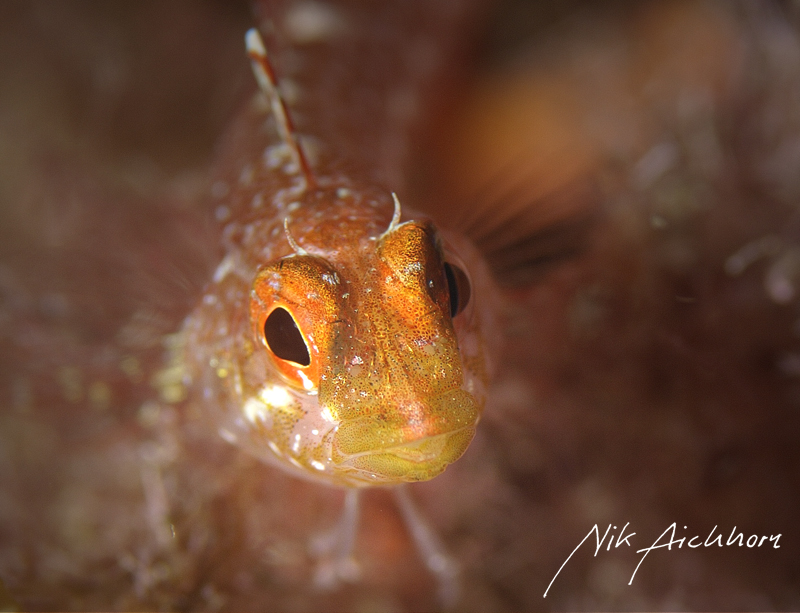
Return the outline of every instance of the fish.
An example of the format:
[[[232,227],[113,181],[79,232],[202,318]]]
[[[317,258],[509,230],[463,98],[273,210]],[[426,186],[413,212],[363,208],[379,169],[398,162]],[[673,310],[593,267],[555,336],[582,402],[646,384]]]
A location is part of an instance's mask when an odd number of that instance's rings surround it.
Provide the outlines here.
[[[354,175],[307,162],[287,117],[279,110],[276,115],[282,142],[268,144],[246,178],[218,206],[244,212],[242,217],[231,212],[224,225],[226,252],[198,305],[182,328],[185,346],[173,370],[180,371],[189,395],[217,419],[222,437],[289,471],[332,485],[355,487],[424,481],[435,477],[467,450],[484,405],[488,378],[480,315],[488,309],[472,291],[470,277],[487,273],[476,250],[461,237],[447,235],[426,218],[402,211],[399,199],[377,186],[359,183]],[[266,80],[266,53],[257,30],[250,30],[247,36],[257,75]],[[269,96],[278,98],[277,84],[264,85]],[[326,19],[345,19],[337,13]]]
[[[224,439],[293,474],[333,486],[360,488],[426,481],[436,477],[468,449],[485,404],[489,381],[488,350],[480,325],[490,323],[490,308],[472,287],[491,288],[488,269],[466,238],[440,229],[429,218],[403,209],[397,195],[341,169],[334,149],[310,163],[285,105],[259,32],[251,28],[245,38],[264,99],[260,105],[271,110],[276,135],[253,164],[239,170],[240,179],[217,206],[225,210],[225,253],[196,309],[188,317],[180,332],[182,346],[166,370],[164,398],[175,394],[176,384],[186,389],[176,395],[211,416]],[[432,570],[444,576],[443,600],[454,605],[458,589],[442,549],[427,537],[420,545]],[[283,21],[299,20],[295,13],[313,11],[303,19],[330,23],[321,29],[347,28],[345,15],[331,6],[292,5]],[[341,527],[350,545],[337,553],[340,566],[348,567],[354,526]],[[408,520],[420,524],[419,514],[406,512]],[[401,508],[411,509],[407,495]]]

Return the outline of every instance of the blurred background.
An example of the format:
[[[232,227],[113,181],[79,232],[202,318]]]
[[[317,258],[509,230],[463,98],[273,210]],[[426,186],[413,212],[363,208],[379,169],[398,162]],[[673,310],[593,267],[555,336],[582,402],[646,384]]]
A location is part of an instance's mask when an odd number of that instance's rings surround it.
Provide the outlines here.
[[[439,478],[412,490],[464,572],[464,593],[457,610],[783,610],[800,608],[800,454],[800,37],[800,4],[793,1],[515,1],[483,7],[465,33],[463,58],[412,150],[410,197],[443,224],[466,232],[483,252],[500,286],[495,384],[477,438],[464,457]],[[129,4],[93,2],[4,2],[0,8],[0,603],[8,610],[134,610],[417,611],[437,609],[434,582],[417,558],[389,494],[380,490],[367,494],[357,548],[363,580],[330,593],[314,589],[308,539],[337,519],[343,494],[294,480],[229,446],[192,413],[160,401],[152,386],[175,333],[220,257],[210,198],[218,141],[254,89],[241,39],[254,20],[247,2],[172,1]],[[677,538],[739,532],[746,538],[780,535],[780,548],[736,546],[651,551],[628,586],[642,553],[675,521]],[[557,570],[594,525],[617,534],[627,522],[631,545],[595,552],[594,536],[572,557],[543,598]]]

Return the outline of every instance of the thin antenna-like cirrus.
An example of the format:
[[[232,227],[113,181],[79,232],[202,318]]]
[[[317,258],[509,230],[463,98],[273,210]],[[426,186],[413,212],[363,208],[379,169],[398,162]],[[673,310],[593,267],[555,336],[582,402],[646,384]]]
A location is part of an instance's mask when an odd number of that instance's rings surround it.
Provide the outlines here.
[[[402,214],[400,201],[395,192],[392,192],[392,196],[394,204],[394,209],[393,216],[388,227],[378,238],[378,240],[382,239],[393,231],[398,227]]]
[[[307,251],[301,247],[299,245],[291,234],[288,226],[289,218],[287,215],[284,219],[284,232],[287,240],[289,244],[292,248],[296,255],[308,255]]]

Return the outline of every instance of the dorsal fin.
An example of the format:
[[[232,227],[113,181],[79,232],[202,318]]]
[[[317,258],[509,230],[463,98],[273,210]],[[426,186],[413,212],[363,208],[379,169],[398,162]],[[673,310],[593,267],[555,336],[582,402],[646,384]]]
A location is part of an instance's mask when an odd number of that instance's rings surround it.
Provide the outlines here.
[[[262,39],[256,28],[250,28],[245,35],[246,50],[251,60],[253,72],[261,90],[269,100],[280,138],[290,149],[295,160],[306,181],[306,189],[312,189],[317,185],[307,159],[300,144],[295,135],[294,127],[285,104],[278,90],[276,78]]]

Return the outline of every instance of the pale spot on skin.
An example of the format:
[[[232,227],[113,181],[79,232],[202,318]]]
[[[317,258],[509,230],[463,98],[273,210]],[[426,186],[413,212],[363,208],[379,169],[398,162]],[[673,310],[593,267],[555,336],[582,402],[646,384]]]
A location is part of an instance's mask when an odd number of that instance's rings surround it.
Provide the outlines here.
[[[285,143],[268,147],[264,151],[263,158],[264,164],[267,169],[274,170],[284,165],[287,161],[291,159],[291,150]]]
[[[251,423],[266,422],[268,415],[268,409],[267,405],[256,398],[251,397],[246,400],[243,405],[243,411],[247,420]]]
[[[321,412],[321,416],[323,420],[327,422],[332,424],[337,423],[333,416],[331,412],[330,407],[324,406]]]
[[[298,374],[302,380],[304,389],[307,391],[313,390],[314,384],[302,371],[298,371]]]
[[[274,407],[280,408],[288,406],[292,400],[291,396],[287,390],[283,387],[278,385],[272,385],[261,389],[259,393],[259,398],[265,403]]]
[[[213,276],[213,281],[217,283],[221,282],[234,268],[234,259],[231,254],[222,259],[215,272]]]

